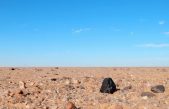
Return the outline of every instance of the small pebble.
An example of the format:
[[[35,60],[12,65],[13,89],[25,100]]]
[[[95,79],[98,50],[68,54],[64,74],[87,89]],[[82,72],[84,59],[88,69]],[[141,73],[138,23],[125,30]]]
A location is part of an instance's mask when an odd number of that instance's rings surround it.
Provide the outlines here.
[[[151,88],[151,90],[152,92],[157,93],[164,93],[165,89],[166,88],[162,85],[158,85]]]
[[[156,95],[150,92],[142,92],[141,95],[142,97],[146,97],[150,98],[155,96]]]

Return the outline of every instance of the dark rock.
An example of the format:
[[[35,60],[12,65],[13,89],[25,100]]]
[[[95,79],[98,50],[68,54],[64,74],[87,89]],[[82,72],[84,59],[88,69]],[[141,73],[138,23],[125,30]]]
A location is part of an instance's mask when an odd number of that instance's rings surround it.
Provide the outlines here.
[[[162,85],[156,85],[158,86],[153,86],[151,89],[152,92],[157,93],[163,93],[165,91],[165,87]]]
[[[18,94],[23,95],[24,94],[23,90],[19,90],[18,93]]]
[[[156,95],[150,92],[142,92],[141,95],[141,97],[143,97],[147,96],[149,98],[154,97]]]
[[[60,75],[56,73],[55,73],[54,75]]]
[[[51,81],[56,81],[57,79],[56,78],[52,78]]]
[[[11,70],[15,70],[15,68],[11,68]]]
[[[116,90],[117,92],[116,86],[114,82],[111,78],[105,78],[102,83],[102,85],[100,89],[100,92],[103,93],[108,93],[113,94]]]

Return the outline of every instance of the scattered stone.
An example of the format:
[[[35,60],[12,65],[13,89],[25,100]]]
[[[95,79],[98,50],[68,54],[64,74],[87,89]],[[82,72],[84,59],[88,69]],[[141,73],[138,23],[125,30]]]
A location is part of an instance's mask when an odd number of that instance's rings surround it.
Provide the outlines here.
[[[27,104],[25,107],[26,109],[30,109],[30,105]]]
[[[15,70],[15,68],[11,68],[11,70]]]
[[[26,87],[25,88],[25,83],[23,81],[19,81],[19,88],[21,89],[25,89]]]
[[[23,90],[19,90],[18,93],[18,94],[23,95],[24,94]]]
[[[84,89],[86,88],[82,86],[77,86],[77,88]]]
[[[34,82],[30,82],[29,85],[32,86],[36,83]]]
[[[69,85],[71,83],[70,80],[67,79],[65,82],[66,85]]]
[[[55,67],[55,69],[59,69],[59,67]]]
[[[66,109],[77,109],[75,105],[73,104],[75,103],[69,102],[66,104]]]
[[[57,79],[56,78],[52,78],[51,81],[56,81]]]
[[[142,99],[147,100],[149,98],[147,96],[143,96]]]
[[[14,95],[15,94],[10,91],[8,90],[4,92],[4,95],[9,96],[10,96],[10,97]]]
[[[56,75],[60,75],[57,73],[53,74]]]
[[[146,97],[150,98],[155,96],[156,95],[150,92],[142,92],[141,95],[141,97]]]
[[[152,92],[157,93],[164,93],[165,89],[166,88],[162,85],[156,85],[158,86],[153,86],[151,89]]]
[[[116,90],[117,92],[116,86],[114,82],[111,78],[105,78],[102,83],[102,85],[100,89],[100,92],[103,93],[108,93],[113,94]]]
[[[72,79],[72,83],[75,84],[80,84],[81,82],[80,81],[76,79]]]
[[[167,109],[169,105],[168,87],[169,83],[169,75],[167,73],[162,73],[157,72],[150,68],[143,71],[141,71],[145,69],[140,68],[140,70],[135,69],[131,69],[129,72],[138,72],[138,74],[132,73],[134,77],[134,81],[126,74],[130,74],[125,70],[123,75],[123,70],[117,69],[118,72],[114,72],[106,68],[101,69],[99,68],[95,70],[93,68],[81,70],[82,69],[63,68],[59,68],[57,71],[53,66],[53,71],[51,71],[51,68],[41,68],[44,70],[41,72],[35,72],[34,68],[28,69],[23,68],[19,70],[16,67],[14,72],[9,68],[3,68],[0,72],[0,109],[66,109],[66,105],[69,101],[73,102],[72,106],[67,108],[69,109],[81,106],[81,109],[159,109]],[[105,76],[112,77],[113,81],[115,82],[116,90],[121,89],[121,90],[112,94],[106,94],[110,92],[110,86],[111,82],[107,82],[108,91],[105,93],[101,93],[100,91],[103,80]],[[151,89],[154,84],[155,87],[157,82],[157,85],[161,85],[165,86],[165,93],[157,94],[152,92]],[[107,72],[108,72],[104,74],[101,72]],[[56,76],[58,72],[59,76]],[[159,79],[153,79],[157,77]],[[93,75],[94,77],[89,76]]]

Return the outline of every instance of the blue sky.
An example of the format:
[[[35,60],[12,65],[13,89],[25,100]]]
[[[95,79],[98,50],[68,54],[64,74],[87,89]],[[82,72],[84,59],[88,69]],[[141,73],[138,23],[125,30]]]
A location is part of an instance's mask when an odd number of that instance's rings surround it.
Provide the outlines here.
[[[169,66],[169,12],[168,14],[169,6],[169,0],[1,0],[0,3],[0,66]]]

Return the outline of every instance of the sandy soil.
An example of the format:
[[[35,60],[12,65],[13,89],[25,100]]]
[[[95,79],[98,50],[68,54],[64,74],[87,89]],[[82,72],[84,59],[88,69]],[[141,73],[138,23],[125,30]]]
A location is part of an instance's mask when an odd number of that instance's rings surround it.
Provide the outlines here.
[[[56,67],[54,68],[0,68],[0,109],[65,109],[65,104],[69,101],[73,102],[78,108],[85,109],[169,109],[169,68],[61,68]],[[112,94],[104,94],[99,92],[102,82],[105,77],[111,77],[116,84],[119,90]],[[164,85],[165,89],[165,93],[153,93],[150,88],[157,85]],[[145,92],[149,92],[151,96],[145,96],[141,95]]]

